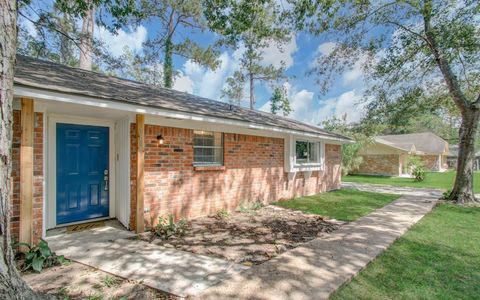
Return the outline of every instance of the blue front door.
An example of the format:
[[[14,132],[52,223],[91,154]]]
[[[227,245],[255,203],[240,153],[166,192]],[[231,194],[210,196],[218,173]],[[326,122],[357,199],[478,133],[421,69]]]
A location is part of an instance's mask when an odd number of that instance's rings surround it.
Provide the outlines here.
[[[56,218],[57,224],[62,224],[109,216],[109,210],[109,127],[104,127],[81,125],[57,123],[56,132],[57,141],[56,150],[56,190],[57,194],[56,205]]]

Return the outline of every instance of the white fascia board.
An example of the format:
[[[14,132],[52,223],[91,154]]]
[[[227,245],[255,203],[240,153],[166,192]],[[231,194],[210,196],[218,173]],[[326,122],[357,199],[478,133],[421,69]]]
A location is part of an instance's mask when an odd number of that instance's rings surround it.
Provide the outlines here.
[[[69,103],[85,105],[104,108],[108,108],[142,114],[158,116],[177,119],[228,125],[232,125],[252,129],[262,130],[308,137],[317,138],[337,144],[343,144],[352,143],[355,141],[350,141],[318,134],[310,133],[294,130],[271,126],[258,124],[242,121],[233,120],[225,118],[221,118],[174,111],[165,109],[148,107],[138,105],[107,100],[86,96],[76,95],[33,88],[22,86],[14,86],[14,97],[25,97]]]

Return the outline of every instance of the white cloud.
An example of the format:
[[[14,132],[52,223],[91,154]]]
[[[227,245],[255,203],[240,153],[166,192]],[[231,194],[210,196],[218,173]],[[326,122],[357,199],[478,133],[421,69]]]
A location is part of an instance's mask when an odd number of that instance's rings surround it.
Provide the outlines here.
[[[215,70],[211,70],[196,63],[191,60],[187,60],[182,67],[180,72],[175,81],[173,88],[179,90],[188,92],[193,94],[212,99],[221,100],[221,92],[226,86],[226,79],[231,76],[238,68],[242,55],[245,51],[245,47],[240,47],[232,53],[225,51],[219,56],[220,64]],[[274,44],[265,49],[265,56],[264,63],[272,64],[276,66],[280,66],[281,60],[285,62],[287,68],[294,64],[293,55],[297,49],[296,41],[294,37],[282,49],[278,49]]]
[[[356,61],[352,68],[342,74],[343,84],[346,85],[353,83],[358,80],[362,78],[364,74],[363,67],[366,61],[366,56],[361,56],[358,61]]]
[[[233,74],[239,63],[238,58],[237,51],[232,54],[224,52],[219,56],[220,64],[215,70],[211,70],[196,63],[191,60],[187,60],[182,67],[180,74],[176,80],[173,88],[179,90],[185,91],[193,94],[212,99],[220,100],[221,92],[225,85],[226,79]]]
[[[327,56],[331,54],[335,48],[336,47],[336,43],[332,42],[325,42],[321,44],[320,44],[315,51],[313,59],[310,61],[309,66],[310,68],[314,68],[318,66],[319,60],[319,58],[323,56]]]
[[[317,55],[324,55],[326,56],[332,53],[336,46],[336,43],[332,42],[323,42],[325,43],[320,44],[317,49],[316,52]]]
[[[103,27],[96,26],[94,35],[98,39],[104,43],[105,45],[113,55],[118,56],[122,54],[125,47],[128,47],[134,52],[140,51],[142,49],[143,45],[147,38],[147,29],[142,25],[141,25],[134,29],[130,28],[126,31],[122,29],[118,30],[117,34],[113,34]]]
[[[355,122],[360,120],[364,110],[365,104],[359,102],[362,98],[362,94],[355,90],[351,90],[343,93],[337,97],[334,97],[323,100],[317,101],[314,98],[314,93],[304,89],[298,91],[293,87],[291,87],[289,93],[289,97],[293,111],[290,117],[297,120],[315,125],[316,125],[334,116],[340,117],[346,114],[347,116],[347,122]],[[268,111],[270,107],[270,103],[268,101],[262,108],[263,110]]]
[[[174,80],[173,89],[180,91],[189,93],[193,93],[194,89],[194,83],[189,76],[187,76],[182,72],[180,72],[175,78]]]
[[[293,55],[298,49],[296,42],[296,37],[292,36],[289,42],[279,47],[276,43],[272,43],[267,47],[263,51],[264,55],[263,59],[263,63],[267,65],[270,64],[278,68],[282,65],[282,61],[285,65],[286,70],[294,64]]]

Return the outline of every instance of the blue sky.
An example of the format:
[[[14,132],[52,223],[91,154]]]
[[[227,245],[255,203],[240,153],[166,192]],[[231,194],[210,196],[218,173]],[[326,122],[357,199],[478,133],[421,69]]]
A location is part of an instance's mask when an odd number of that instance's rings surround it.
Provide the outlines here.
[[[286,75],[288,76],[286,85],[287,91],[293,110],[289,117],[316,125],[320,122],[335,115],[339,117],[346,113],[348,121],[357,121],[361,116],[362,109],[357,104],[362,97],[363,77],[360,64],[342,74],[338,74],[336,82],[326,94],[321,94],[313,76],[306,76],[306,72],[315,61],[318,56],[327,54],[333,48],[333,42],[303,33],[299,33],[286,44],[281,52],[274,44],[265,50],[265,63],[279,64],[282,60],[287,66]],[[226,78],[233,73],[238,66],[238,60],[241,54],[241,49],[234,50],[224,49],[221,53],[221,66],[214,71],[209,70],[183,58],[179,57],[174,58],[175,68],[180,71],[173,88],[222,101],[220,97],[221,90],[224,86]],[[269,105],[268,100],[272,92],[268,85],[256,83],[255,91],[257,103],[255,108],[269,111]],[[212,41],[211,34],[204,34],[200,41]],[[152,30],[146,27],[147,33]],[[249,105],[246,100],[243,105]]]
[[[349,122],[360,120],[362,108],[358,103],[362,96],[363,86],[363,75],[359,64],[342,74],[338,74],[334,84],[326,94],[321,94],[319,86],[315,82],[315,77],[307,76],[306,72],[319,56],[328,54],[333,45],[331,41],[305,33],[297,33],[283,48],[283,52],[273,45],[264,50],[265,63],[279,64],[282,60],[287,67],[286,73],[288,77],[285,84],[287,95],[291,103],[293,110],[289,117],[315,125],[335,115],[339,117],[346,113]],[[242,49],[222,49],[220,57],[221,62],[219,67],[215,70],[210,70],[191,61],[178,56],[174,56],[174,65],[179,74],[175,79],[174,88],[179,90],[222,101],[227,101],[220,97],[221,91],[224,87],[226,78],[231,75],[238,67]],[[121,55],[125,47],[129,47],[133,52],[141,52],[144,42],[150,37],[154,37],[157,30],[154,23],[148,22],[135,28],[127,27],[122,29],[115,35],[102,28],[96,27],[95,36],[104,42],[113,55]],[[255,89],[256,101],[256,109],[269,111],[269,105],[268,100],[271,94],[271,90],[269,86],[257,83]],[[207,45],[216,39],[213,33],[195,33],[179,31],[180,36],[187,36],[203,45]],[[28,31],[33,32],[33,26],[23,19],[19,21]],[[249,105],[246,100],[243,105]]]

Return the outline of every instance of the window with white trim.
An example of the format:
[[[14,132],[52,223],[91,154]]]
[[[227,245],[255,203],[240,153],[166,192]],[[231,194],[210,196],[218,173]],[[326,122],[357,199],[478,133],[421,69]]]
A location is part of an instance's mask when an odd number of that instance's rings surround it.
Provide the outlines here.
[[[199,166],[223,166],[223,135],[221,132],[203,131],[194,131],[193,147],[194,151],[194,165]]]
[[[295,140],[295,165],[308,164],[313,164],[320,163],[321,151],[321,142],[313,142],[305,140]]]

